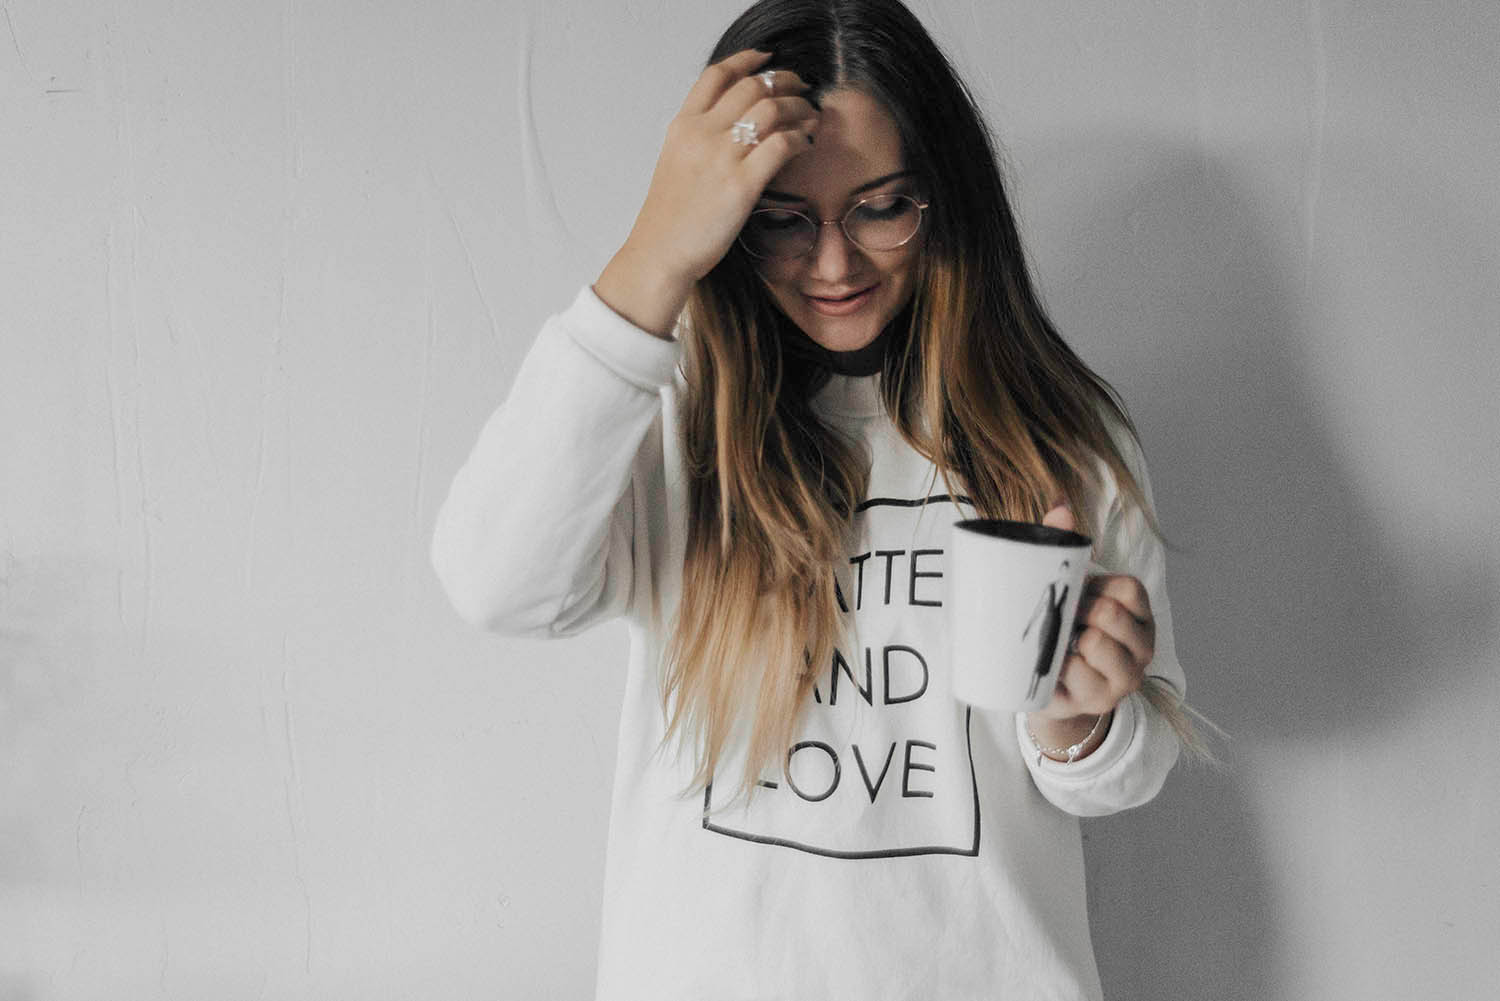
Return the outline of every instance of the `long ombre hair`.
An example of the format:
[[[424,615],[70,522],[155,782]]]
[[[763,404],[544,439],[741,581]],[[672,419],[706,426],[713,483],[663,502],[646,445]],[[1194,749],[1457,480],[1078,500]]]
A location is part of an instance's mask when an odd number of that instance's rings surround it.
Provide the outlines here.
[[[972,96],[921,24],[898,0],[763,0],[742,13],[716,44],[709,64],[749,47],[774,52],[767,68],[793,70],[810,85],[809,100],[839,88],[860,90],[883,105],[898,127],[906,160],[928,201],[914,295],[888,326],[881,382],[885,409],[904,441],[934,464],[952,497],[967,496],[982,517],[1039,522],[1056,497],[1065,497],[1081,527],[1093,524],[1101,460],[1159,538],[1164,538],[1143,493],[1112,439],[1105,416],[1140,438],[1117,393],[1060,338],[1036,295],[987,129]],[[684,794],[701,793],[728,759],[732,743],[743,749],[743,771],[730,802],[751,793],[769,767],[785,774],[787,749],[816,677],[847,637],[833,570],[844,560],[854,511],[868,485],[868,458],[813,411],[810,400],[831,375],[825,358],[774,304],[749,257],[737,245],[694,288],[682,334],[686,383],[680,428],[690,500],[682,593],[666,655],[661,695],[668,722],[663,746],[676,737],[695,749],[696,771]],[[1191,748],[1200,748],[1173,688],[1148,677],[1145,693]]]

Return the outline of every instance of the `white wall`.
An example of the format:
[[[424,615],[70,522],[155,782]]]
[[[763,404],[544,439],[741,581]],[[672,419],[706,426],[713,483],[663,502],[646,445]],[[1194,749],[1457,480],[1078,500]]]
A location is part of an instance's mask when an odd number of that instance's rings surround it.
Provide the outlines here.
[[[447,606],[426,563],[428,533],[443,492],[543,319],[596,275],[634,218],[666,123],[737,3],[194,3],[0,0],[0,999],[586,997],[591,986],[624,634],[618,625],[566,644],[513,643],[469,631]],[[1009,151],[1016,199],[1049,305],[1080,352],[1123,390],[1143,429],[1162,519],[1179,543],[1169,581],[1193,701],[1234,734],[1228,774],[1179,771],[1148,808],[1087,825],[1095,940],[1112,998],[1480,998],[1500,971],[1500,767],[1497,763],[1500,543],[1495,528],[1500,384],[1499,7],[1493,3],[1134,2],[922,3],[916,8],[965,71]]]

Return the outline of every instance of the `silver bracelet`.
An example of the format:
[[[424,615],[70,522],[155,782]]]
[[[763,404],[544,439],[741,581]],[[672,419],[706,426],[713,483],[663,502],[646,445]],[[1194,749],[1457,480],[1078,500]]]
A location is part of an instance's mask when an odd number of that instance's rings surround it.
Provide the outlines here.
[[[1098,716],[1094,725],[1090,732],[1079,741],[1066,747],[1052,748],[1043,748],[1028,725],[1027,733],[1038,753],[1037,764],[1041,766],[1044,756],[1053,755],[1066,755],[1066,764],[1072,764],[1083,748],[1098,732],[1107,713]]]

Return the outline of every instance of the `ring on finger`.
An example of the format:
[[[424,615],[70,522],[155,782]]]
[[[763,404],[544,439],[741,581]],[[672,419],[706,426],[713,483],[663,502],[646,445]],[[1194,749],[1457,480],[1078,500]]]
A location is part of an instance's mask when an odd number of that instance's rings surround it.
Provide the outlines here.
[[[765,85],[767,90],[768,94],[774,94],[775,85],[774,81],[775,77],[775,70],[765,70],[757,75]]]
[[[731,141],[735,143],[750,146],[758,145],[759,139],[757,133],[757,127],[753,121],[742,119],[734,123],[730,133]]]

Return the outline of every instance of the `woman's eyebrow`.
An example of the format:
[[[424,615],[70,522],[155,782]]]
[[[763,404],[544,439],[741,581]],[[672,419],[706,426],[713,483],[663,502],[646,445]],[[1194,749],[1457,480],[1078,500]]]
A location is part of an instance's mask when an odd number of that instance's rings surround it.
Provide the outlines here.
[[[856,188],[850,193],[850,197],[856,196],[866,191],[876,188],[893,180],[914,174],[916,170],[906,169],[887,174],[865,183]],[[794,202],[805,202],[804,198],[772,189],[765,189],[762,193],[762,198],[781,201]]]

